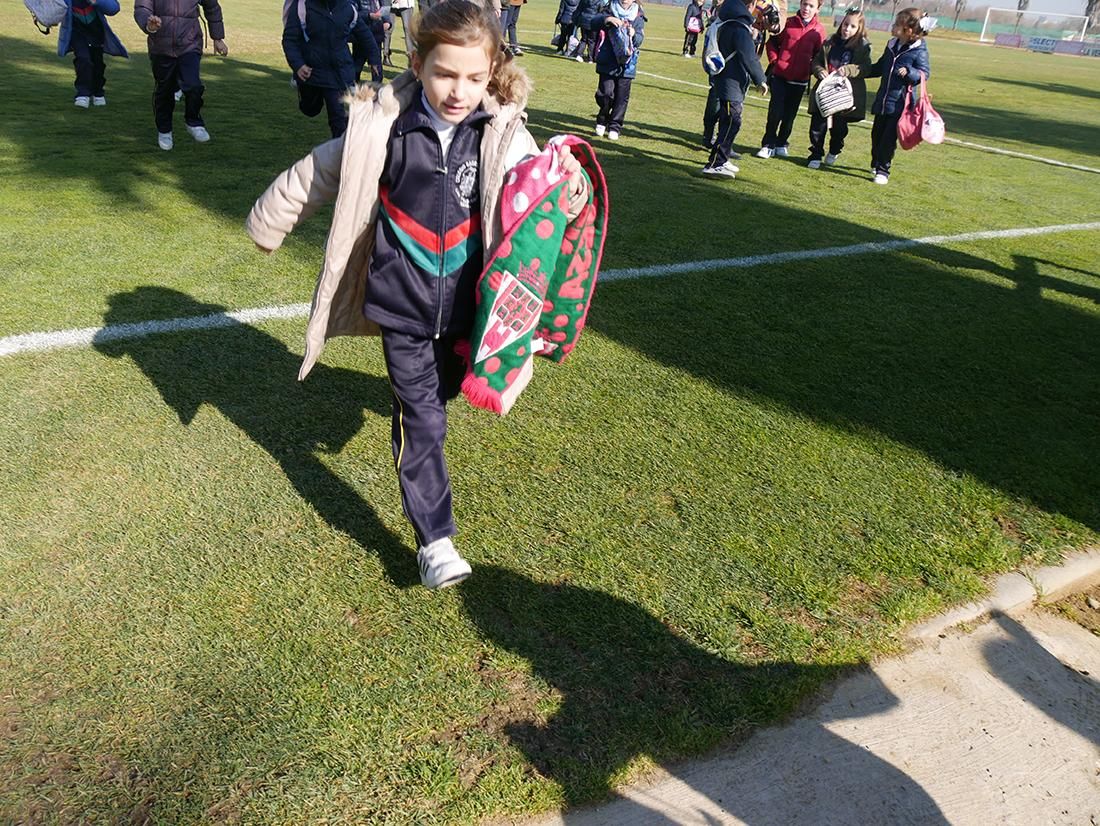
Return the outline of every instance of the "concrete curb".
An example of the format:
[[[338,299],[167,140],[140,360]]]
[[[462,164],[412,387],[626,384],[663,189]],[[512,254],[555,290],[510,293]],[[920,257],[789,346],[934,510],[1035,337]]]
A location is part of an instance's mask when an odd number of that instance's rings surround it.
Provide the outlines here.
[[[909,638],[922,641],[938,636],[951,627],[994,613],[1008,614],[1029,608],[1038,601],[1050,601],[1070,593],[1086,589],[1100,580],[1100,547],[1092,547],[1068,556],[1062,564],[1031,570],[1016,571],[1003,575],[996,580],[991,594],[987,599],[950,610],[912,628],[909,632]]]

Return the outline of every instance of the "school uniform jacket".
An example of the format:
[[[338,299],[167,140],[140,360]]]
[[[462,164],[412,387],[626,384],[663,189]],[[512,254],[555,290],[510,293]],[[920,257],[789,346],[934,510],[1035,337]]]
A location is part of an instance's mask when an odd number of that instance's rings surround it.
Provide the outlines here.
[[[333,215],[306,331],[306,351],[298,378],[305,378],[320,355],[326,339],[341,335],[377,335],[380,325],[365,316],[364,308],[381,204],[381,187],[391,136],[398,116],[418,102],[422,89],[410,70],[376,91],[372,85],[362,84],[349,102],[349,126],[344,135],[321,145],[276,178],[254,205],[246,221],[246,230],[259,247],[276,250],[290,231],[326,203],[335,200]],[[504,180],[506,159],[536,154],[539,148],[527,130],[525,108],[530,82],[519,72],[494,96],[486,95],[481,105],[488,118],[481,127],[478,183],[482,249],[494,250],[502,238],[499,199]],[[575,217],[587,201],[588,189],[583,186],[569,204],[570,218]]]
[[[347,47],[350,38],[368,54],[374,52],[379,63],[381,57],[365,16],[359,13],[350,0],[305,0],[305,18],[306,28],[304,33],[297,10],[297,3],[293,3],[287,16],[282,37],[282,46],[288,65],[295,74],[304,64],[313,69],[308,82],[313,87],[344,90],[354,84],[356,72],[355,63]]]
[[[852,85],[854,108],[851,112],[835,115],[834,118],[852,122],[862,121],[866,116],[867,99],[865,78],[872,66],[870,41],[864,38],[853,48],[848,47],[838,33],[829,38],[815,57],[813,63],[813,72],[817,80],[813,87],[815,91],[827,72],[831,71],[847,77]],[[813,114],[818,112],[815,94],[809,94],[809,112]]]

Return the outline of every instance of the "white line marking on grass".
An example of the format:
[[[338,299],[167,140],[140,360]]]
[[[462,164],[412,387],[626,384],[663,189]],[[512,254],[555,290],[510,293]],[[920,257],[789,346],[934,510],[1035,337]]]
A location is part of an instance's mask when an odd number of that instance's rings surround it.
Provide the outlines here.
[[[944,141],[951,144],[986,152],[1036,161],[1060,167],[1100,174],[1100,168],[1096,168],[1057,160],[1022,152],[983,145],[947,136]],[[709,85],[660,75],[638,70],[637,74],[665,81],[709,90]],[[762,107],[767,105],[762,99],[746,97],[745,102],[752,105]],[[869,129],[870,125],[864,121],[859,121],[854,125]]]
[[[980,240],[1014,238],[1070,232],[1100,230],[1099,222],[1094,222],[971,232],[954,235],[942,235],[913,239],[895,239],[834,247],[790,251],[722,259],[713,259],[635,268],[605,270],[599,275],[600,282],[664,276],[722,269],[738,269],[785,262],[896,251],[919,246],[936,246]],[[295,319],[308,316],[310,304],[278,305],[201,316],[119,324],[98,328],[87,328],[50,332],[29,333],[0,338],[0,357],[26,352],[43,352],[57,349],[80,347],[165,333],[212,329],[255,323],[272,319]]]
[[[715,259],[675,264],[656,265],[647,267],[602,271],[599,276],[600,282],[650,277],[659,277],[692,272],[702,272],[711,270],[745,268],[801,260],[860,255],[870,253],[896,251],[919,246],[935,246],[979,240],[1022,237],[1062,232],[1100,230],[1100,222],[1039,227],[970,232],[951,236],[931,236],[915,239],[897,239],[834,247],[792,251],[725,259]]]
[[[82,347],[114,341],[144,337],[150,335],[191,330],[202,330],[251,324],[270,319],[293,319],[308,315],[310,304],[262,307],[195,317],[169,319],[117,324],[99,328],[87,328],[50,332],[29,333],[0,338],[0,357],[22,352],[39,352],[64,348]]]

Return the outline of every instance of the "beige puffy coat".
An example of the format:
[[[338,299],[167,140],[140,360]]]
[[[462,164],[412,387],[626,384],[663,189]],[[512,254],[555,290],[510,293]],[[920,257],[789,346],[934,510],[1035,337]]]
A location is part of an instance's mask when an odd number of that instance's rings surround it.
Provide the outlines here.
[[[350,99],[348,128],[343,136],[322,144],[277,177],[254,205],[245,223],[248,234],[262,248],[275,251],[288,233],[324,204],[335,199],[334,213],[307,328],[305,353],[298,379],[304,379],[320,356],[326,339],[341,335],[377,335],[378,326],[363,316],[363,305],[379,207],[379,181],[383,172],[390,130],[399,114],[415,102],[420,87],[410,70],[376,92],[371,86],[361,86]],[[499,198],[506,169],[520,159],[540,151],[526,127],[525,105],[530,85],[525,75],[517,72],[512,75],[509,87],[483,99],[484,110],[493,117],[485,123],[480,150],[481,215],[485,250],[494,250],[501,238]],[[571,217],[576,215],[587,200],[586,187],[569,202]]]

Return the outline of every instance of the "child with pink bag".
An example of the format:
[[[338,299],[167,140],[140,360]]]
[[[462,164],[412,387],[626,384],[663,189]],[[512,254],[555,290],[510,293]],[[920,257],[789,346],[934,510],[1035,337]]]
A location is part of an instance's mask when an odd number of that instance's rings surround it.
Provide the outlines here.
[[[921,83],[922,77],[926,79],[930,73],[929,55],[923,37],[934,27],[934,21],[917,8],[911,6],[898,13],[891,31],[892,37],[878,61],[873,65],[866,76],[883,78],[872,106],[873,115],[871,167],[876,185],[888,185],[893,157],[897,146],[899,120],[904,113],[910,87]]]

